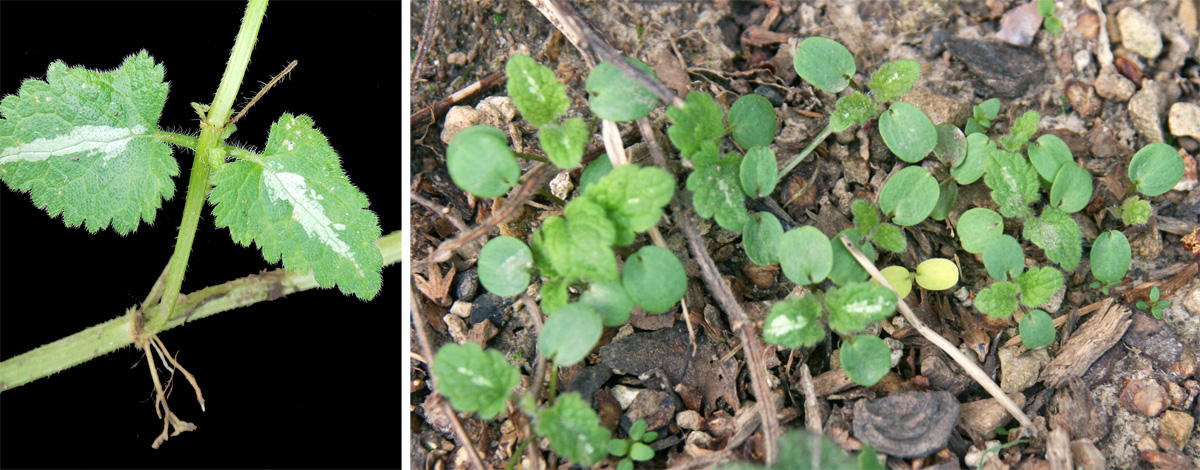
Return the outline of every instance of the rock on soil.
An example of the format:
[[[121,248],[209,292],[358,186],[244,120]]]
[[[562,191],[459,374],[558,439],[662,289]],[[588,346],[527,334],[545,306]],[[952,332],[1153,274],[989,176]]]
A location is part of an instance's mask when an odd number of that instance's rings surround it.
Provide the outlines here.
[[[1161,86],[1152,80],[1144,80],[1141,90],[1134,94],[1129,103],[1129,113],[1134,127],[1147,142],[1164,142],[1162,120],[1167,108],[1167,97]]]
[[[1163,48],[1161,31],[1153,20],[1149,18],[1133,7],[1125,7],[1117,14],[1117,21],[1121,36],[1123,45],[1128,49],[1147,59],[1154,59],[1160,54]]]
[[[1177,102],[1172,105],[1169,112],[1168,123],[1171,134],[1178,136],[1186,136],[1196,139],[1200,139],[1200,106],[1193,103],[1181,102]]]

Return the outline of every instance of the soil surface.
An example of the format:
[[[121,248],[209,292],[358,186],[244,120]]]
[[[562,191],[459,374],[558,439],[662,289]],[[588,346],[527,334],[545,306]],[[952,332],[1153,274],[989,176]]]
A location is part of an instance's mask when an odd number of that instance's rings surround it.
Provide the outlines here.
[[[1103,230],[1122,230],[1131,242],[1134,260],[1125,281],[1105,294],[1088,286],[1093,280],[1087,258],[1066,276],[1066,287],[1046,311],[1063,322],[1051,347],[1032,352],[1008,343],[1017,333],[1015,321],[987,319],[970,302],[989,281],[980,259],[958,248],[953,229],[959,215],[968,208],[994,206],[982,181],[962,188],[947,221],[928,220],[907,230],[908,252],[882,255],[876,264],[913,266],[930,257],[949,257],[962,267],[959,288],[943,292],[915,292],[905,299],[931,327],[977,361],[1034,420],[1033,438],[991,454],[983,468],[1049,468],[1067,455],[1084,468],[1200,468],[1200,434],[1194,432],[1200,340],[1200,289],[1196,257],[1180,239],[1200,227],[1200,191],[1196,191],[1197,136],[1171,135],[1190,124],[1167,113],[1174,103],[1200,104],[1200,63],[1195,0],[1111,2],[1098,11],[1077,0],[1056,2],[1063,31],[1058,36],[1038,27],[1037,9],[1006,0],[958,1],[924,0],[848,1],[762,1],[660,2],[573,1],[586,20],[617,50],[651,64],[662,81],[683,96],[688,90],[710,93],[724,109],[744,93],[760,93],[775,102],[780,131],[773,146],[780,160],[798,153],[824,128],[837,96],[816,90],[797,77],[791,59],[799,40],[818,35],[838,40],[855,55],[862,87],[883,62],[914,58],[923,68],[915,89],[904,97],[938,122],[964,126],[975,104],[995,96],[1003,105],[989,136],[1002,135],[1025,110],[1042,114],[1037,134],[1056,134],[1069,145],[1077,162],[1095,177],[1094,204],[1076,215],[1087,245]],[[568,115],[590,119],[584,85],[590,69],[578,50],[529,2],[517,0],[444,1],[431,26],[428,0],[412,4],[413,55],[427,26],[434,28],[412,86],[413,113],[438,108],[413,123],[412,192],[429,203],[412,203],[412,246],[420,307],[431,348],[470,340],[499,351],[522,370],[526,388],[535,370],[536,327],[522,303],[493,296],[480,288],[473,264],[484,239],[502,234],[523,238],[562,209],[551,198],[536,194],[483,238],[463,246],[446,262],[420,263],[442,243],[489,219],[498,202],[474,198],[455,187],[445,169],[446,137],[465,124],[436,103],[482,79],[486,87],[453,104],[477,108],[474,119],[504,129],[517,151],[537,154],[536,129],[514,112],[498,73],[512,54],[526,54],[555,70],[573,101]],[[678,307],[662,316],[637,315],[622,328],[609,328],[587,361],[561,371],[559,389],[583,392],[617,438],[639,417],[659,431],[655,457],[638,468],[680,468],[737,443],[729,458],[762,463],[762,433],[738,440],[738,431],[756,432],[757,422],[742,420],[756,401],[737,336],[689,257],[683,236],[670,215],[658,226],[691,275],[686,301],[698,330],[691,340]],[[951,434],[925,456],[888,456],[889,468],[973,468],[982,450],[1026,436],[1021,431],[998,437],[995,430],[1019,427],[979,385],[899,319],[886,334],[900,360],[877,386],[863,388],[838,377],[836,334],[805,351],[768,346],[766,358],[785,431],[814,423],[842,449],[853,452],[893,428],[920,425],[920,410],[890,423],[867,415],[878,399],[944,390],[962,409]],[[875,198],[889,174],[905,166],[886,149],[875,125],[836,134],[781,182],[771,199],[795,223],[816,225],[829,236],[849,226],[851,201]],[[431,386],[427,359],[413,334],[411,468],[468,468],[467,457]],[[797,289],[774,267],[760,268],[745,260],[739,235],[704,221],[708,251],[759,331],[768,309]],[[1189,171],[1174,191],[1149,199],[1155,212],[1147,224],[1127,227],[1112,211],[1128,188],[1127,165],[1132,154],[1150,142],[1165,141],[1180,149]],[[489,468],[503,467],[519,444],[518,425],[504,412],[491,421],[460,413],[463,425]],[[1073,334],[1103,346],[1090,366],[1051,385],[1039,373],[1066,349]],[[1159,321],[1134,307],[1157,285],[1171,303]],[[669,122],[662,106],[649,117],[682,182],[686,175],[664,133]],[[649,164],[649,155],[635,124],[620,124],[634,162]],[[1110,296],[1113,312],[1131,310],[1115,331],[1100,329],[1096,307]],[[581,172],[560,174],[546,189],[568,200]],[[806,414],[802,368],[810,370],[820,403]],[[544,451],[522,468],[566,468],[570,465]],[[1027,264],[1047,265],[1042,251],[1026,243]],[[1145,59],[1144,37],[1160,36],[1161,50]],[[591,156],[603,151],[598,134],[589,145]],[[612,458],[596,468],[616,468]]]

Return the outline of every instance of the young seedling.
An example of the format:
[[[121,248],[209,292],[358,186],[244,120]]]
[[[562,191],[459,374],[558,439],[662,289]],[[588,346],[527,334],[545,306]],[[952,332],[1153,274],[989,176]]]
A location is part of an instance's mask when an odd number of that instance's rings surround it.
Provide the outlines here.
[[[1162,319],[1162,310],[1170,306],[1170,300],[1159,300],[1160,294],[1158,287],[1153,287],[1149,296],[1149,302],[1143,301],[1138,301],[1136,305],[1140,310],[1148,311],[1157,319]]]
[[[630,427],[627,439],[613,439],[608,442],[608,453],[621,459],[617,465],[618,470],[633,470],[635,461],[644,462],[654,458],[654,450],[648,445],[658,438],[658,433],[653,431],[647,431],[647,423],[640,419]]]

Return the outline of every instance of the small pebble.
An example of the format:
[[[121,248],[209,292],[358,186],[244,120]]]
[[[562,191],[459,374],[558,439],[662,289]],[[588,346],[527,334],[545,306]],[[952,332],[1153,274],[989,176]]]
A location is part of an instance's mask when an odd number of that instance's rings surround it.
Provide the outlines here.
[[[1095,40],[1099,33],[1100,23],[1099,18],[1095,11],[1088,8],[1082,8],[1076,19],[1076,28],[1082,38],[1086,40]]]
[[[1166,110],[1167,98],[1161,87],[1154,80],[1145,80],[1141,89],[1129,101],[1129,112],[1133,127],[1147,142],[1163,142],[1164,138],[1162,121]]]
[[[470,316],[472,305],[470,302],[463,301],[461,300],[457,300],[451,305],[450,312],[451,313],[461,318],[467,318]]]
[[[1154,59],[1161,53],[1163,48],[1161,31],[1151,18],[1144,15],[1134,7],[1125,7],[1117,15],[1117,21],[1123,45],[1128,49],[1147,59]]]
[[[760,85],[754,89],[754,93],[758,94],[766,98],[775,108],[781,107],[784,103],[784,98],[782,94],[774,88],[766,85]]]
[[[696,430],[700,428],[702,421],[700,414],[696,411],[692,410],[686,410],[676,414],[676,423],[682,428],[688,430]]]
[[[1190,437],[1196,419],[1184,412],[1170,410],[1165,412],[1163,417],[1160,422],[1160,432],[1179,449],[1182,449]]]
[[[1135,91],[1135,85],[1128,79],[1119,73],[1112,67],[1105,67],[1100,73],[1094,84],[1096,93],[1101,97],[1112,101],[1123,102],[1127,101],[1131,98]]]
[[[470,302],[478,295],[479,287],[479,281],[477,268],[473,267],[465,271],[458,273],[455,278],[454,283],[455,298],[461,301]]]
[[[1171,134],[1178,136],[1186,136],[1195,139],[1200,139],[1200,106],[1193,103],[1183,102],[1177,102],[1171,106],[1168,118],[1168,123]]]
[[[453,65],[462,66],[466,64],[467,58],[465,54],[461,52],[455,52],[448,55],[447,62]]]

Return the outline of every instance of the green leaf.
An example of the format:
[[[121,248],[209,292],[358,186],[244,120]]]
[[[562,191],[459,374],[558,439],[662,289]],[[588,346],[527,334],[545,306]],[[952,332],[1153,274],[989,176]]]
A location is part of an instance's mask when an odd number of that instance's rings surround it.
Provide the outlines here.
[[[1044,18],[1043,27],[1048,31],[1055,35],[1060,35],[1063,29],[1061,21],[1056,17],[1052,16],[1048,16]]]
[[[533,267],[533,256],[528,246],[523,242],[513,237],[501,236],[489,240],[479,254],[478,263],[478,274],[480,282],[491,293],[505,297],[515,296],[523,293],[530,283],[530,271]]]
[[[959,277],[959,271],[958,266],[948,259],[942,258],[930,258],[920,263],[917,268],[915,275],[916,282],[923,288],[929,290],[938,291],[950,289],[957,284]]]
[[[1021,292],[1021,303],[1028,307],[1037,307],[1048,303],[1053,295],[1063,286],[1064,278],[1062,272],[1055,268],[1047,266],[1030,268],[1018,277],[1016,282]]]
[[[617,457],[624,457],[628,453],[630,442],[625,439],[613,439],[608,442],[608,453]]]
[[[976,207],[968,210],[961,215],[956,229],[960,238],[963,249],[968,252],[976,254],[983,253],[985,248],[994,240],[1001,236],[1004,228],[1003,219],[998,213],[989,209]]]
[[[1164,143],[1158,142],[1147,145],[1136,153],[1130,163],[1128,174],[1130,180],[1135,184],[1137,191],[1148,197],[1154,197],[1165,193],[1173,188],[1182,178],[1185,168],[1183,160],[1173,147]]]
[[[693,91],[688,93],[685,106],[681,108],[671,106],[667,108],[667,115],[673,124],[667,128],[667,134],[673,144],[680,149],[683,158],[691,159],[703,142],[710,142],[715,145],[719,143],[724,133],[725,129],[722,119],[723,112],[718,106],[711,95]]]
[[[1040,114],[1034,110],[1029,110],[1016,120],[1007,135],[1000,137],[999,142],[1006,149],[1013,152],[1019,151],[1029,140],[1036,131],[1040,118]]]
[[[660,314],[667,311],[682,299],[687,287],[687,276],[678,258],[669,250],[649,244],[627,258],[622,279],[626,292],[633,301],[649,313]]]
[[[1029,349],[1039,349],[1048,346],[1053,343],[1055,335],[1055,327],[1053,321],[1046,312],[1039,310],[1034,310],[1022,317],[1019,323],[1019,330],[1023,345]]]
[[[947,178],[939,183],[939,192],[938,199],[933,211],[929,214],[931,219],[939,221],[943,221],[947,217],[957,201],[958,189],[958,184],[951,178]]]
[[[934,156],[941,162],[951,168],[956,167],[962,164],[965,158],[967,150],[967,140],[962,130],[950,123],[942,123],[934,127],[937,133],[937,143],[933,150]]]
[[[778,302],[773,305],[764,323],[763,330],[763,338],[767,343],[779,345],[789,348],[811,347],[824,338],[824,328],[818,320],[821,313],[821,304],[811,294],[797,299],[789,299]]]
[[[778,164],[775,154],[769,147],[754,147],[748,151],[742,161],[739,174],[744,193],[753,198],[759,198],[768,196],[774,191],[778,176]]]
[[[658,97],[652,92],[625,75],[620,69],[608,62],[600,62],[590,73],[585,86],[590,95],[589,104],[593,114],[602,119],[613,121],[631,121],[647,116],[658,104]],[[632,58],[625,58],[629,63],[657,79],[657,75],[650,66],[639,60]]]
[[[843,369],[852,381],[860,385],[869,387],[874,385],[887,374],[891,367],[891,350],[883,340],[875,336],[867,335],[857,335],[844,341],[840,353],[841,364]]]
[[[503,354],[494,350],[485,351],[472,341],[462,345],[450,343],[440,348],[434,359],[433,370],[438,379],[439,392],[449,399],[455,410],[462,412],[478,412],[481,419],[491,419],[503,410],[512,390],[520,383],[520,372],[506,361]]]
[[[1038,11],[1040,16],[1044,17],[1048,17],[1054,14],[1055,8],[1054,0],[1038,0]]]
[[[658,432],[654,431],[647,431],[642,438],[642,442],[646,443],[650,443],[656,440],[658,436]]]
[[[1136,196],[1134,196],[1125,200],[1118,211],[1123,223],[1130,226],[1135,225],[1141,225],[1147,223],[1152,211],[1149,201],[1144,200]]]
[[[919,62],[909,59],[903,59],[885,63],[871,76],[869,87],[875,94],[876,99],[880,102],[892,101],[911,91],[913,85],[920,75],[921,67]]]
[[[617,470],[635,470],[632,459],[627,457],[619,461],[617,468]]]
[[[1041,217],[1027,219],[1023,232],[1023,236],[1043,249],[1047,258],[1063,267],[1066,271],[1073,271],[1078,265],[1082,256],[1082,233],[1077,223],[1066,213],[1050,207],[1046,207]]]
[[[545,258],[553,273],[569,280],[581,278],[604,281],[617,279],[618,273],[616,259],[611,249],[614,241],[615,228],[605,215],[604,209],[586,198],[578,198],[568,203],[565,213],[566,218],[556,217],[547,218],[540,229],[534,232],[531,242],[531,247],[536,256]]]
[[[551,448],[556,452],[568,458],[571,462],[587,467],[603,459],[607,450],[607,443],[611,438],[610,432],[602,425],[596,412],[581,398],[577,391],[558,396],[553,407],[542,408],[538,413],[534,428],[538,434],[549,439]]]
[[[1018,241],[1010,235],[1002,234],[986,246],[983,252],[983,260],[986,270],[992,278],[998,281],[1006,281],[1010,276],[1015,279],[1023,273],[1025,264],[1024,259],[1024,253]]]
[[[835,132],[840,132],[845,130],[853,124],[864,125],[879,114],[877,105],[867,96],[856,90],[854,93],[837,99],[835,110],[830,116],[828,125]]]
[[[646,231],[660,220],[663,214],[662,208],[669,203],[674,192],[675,182],[671,174],[659,168],[650,166],[644,167],[631,164],[618,167],[589,187],[585,197],[604,207],[607,218],[611,220],[616,230],[615,245],[626,246],[633,243],[636,234]]]
[[[728,119],[734,140],[744,149],[760,146],[765,147],[773,142],[777,129],[776,115],[773,107],[769,100],[760,95],[751,93],[743,96],[734,102],[729,111]]]
[[[224,170],[211,177],[213,187],[209,196],[217,227],[228,227],[234,241],[244,246],[253,241],[259,246],[265,259],[272,264],[282,259],[285,269],[296,272],[312,272],[319,286],[329,287],[336,284],[343,293],[352,293],[363,299],[372,299],[381,287],[382,254],[374,243],[381,233],[377,216],[367,208],[367,198],[352,185],[343,172],[337,154],[307,116],[294,117],[285,113],[272,127],[261,158],[240,160],[227,164]]]
[[[1093,184],[1091,174],[1074,162],[1062,165],[1054,181],[1050,194],[1050,205],[1068,213],[1078,212],[1087,206],[1091,199],[1093,191]]]
[[[832,242],[816,227],[806,225],[801,227],[790,230],[783,234],[779,249],[779,259],[781,267],[786,277],[794,283],[801,285],[815,284],[825,279],[830,273],[834,261],[833,257],[834,249],[831,245],[837,241]]]
[[[896,253],[904,253],[907,249],[907,242],[903,230],[895,225],[888,223],[883,223],[876,227],[875,231],[871,233],[870,239],[881,248]]]
[[[879,216],[879,212],[876,206],[868,200],[858,199],[852,202],[851,207],[851,211],[853,215],[853,221],[856,228],[863,233],[870,233],[880,223]]]
[[[782,242],[784,231],[782,225],[774,215],[768,212],[759,212],[749,216],[743,228],[743,243],[746,254],[754,263],[760,266],[768,266],[779,262],[778,250]]]
[[[1103,233],[1098,236],[1092,246],[1090,254],[1090,265],[1093,276],[1098,280],[1106,284],[1118,283],[1126,275],[1131,261],[1131,246],[1126,236],[1121,231],[1111,230]]]
[[[1061,166],[1074,162],[1072,154],[1067,144],[1058,137],[1052,134],[1044,134],[1037,139],[1036,143],[1030,145],[1027,150],[1029,159],[1041,177],[1046,181],[1053,182]]]
[[[869,274],[857,261],[840,240],[841,235],[846,235],[864,254],[872,263],[876,258],[876,253],[872,244],[864,240],[860,230],[852,228],[842,231],[829,242],[832,247],[832,268],[827,276],[837,285],[844,285],[865,280]]]
[[[718,159],[716,147],[706,143],[692,158],[696,168],[688,177],[686,187],[694,193],[693,200],[696,212],[704,218],[714,218],[719,225],[727,230],[740,231],[747,217],[745,206],[745,199],[738,173],[743,158],[735,153],[728,154],[722,159]]]
[[[992,151],[996,150],[995,143],[983,133],[972,133],[967,136],[967,148],[965,157],[961,163],[951,169],[951,174],[960,185],[967,185],[973,183],[983,176],[985,162]]]
[[[628,433],[629,437],[632,442],[640,442],[647,428],[647,424],[644,419],[640,419],[634,423],[630,428]]]
[[[587,290],[579,297],[579,303],[589,306],[601,315],[603,325],[609,327],[621,326],[627,322],[633,309],[634,303],[627,293],[622,283],[618,281],[590,281]]]
[[[573,169],[580,164],[584,150],[590,136],[587,124],[579,117],[567,119],[563,125],[550,123],[540,128],[538,132],[539,143],[551,162],[558,167],[564,169]]]
[[[818,433],[813,433],[803,430],[792,430],[784,434],[780,440],[778,461],[774,468],[792,470],[820,470],[855,469],[859,468],[851,457],[847,456],[841,448],[827,437]],[[749,467],[731,467],[727,465],[719,468],[723,470],[744,469]]]
[[[579,189],[581,194],[586,196],[586,192],[587,188],[609,174],[613,169],[612,162],[608,159],[606,154],[602,154],[586,166],[579,179]]]
[[[892,217],[892,222],[902,226],[910,226],[915,225],[926,219],[936,206],[939,196],[938,181],[923,168],[919,166],[909,166],[894,174],[885,184],[879,194],[879,200],[880,210],[887,216]]]
[[[912,274],[902,266],[889,266],[881,270],[882,275],[896,292],[899,298],[905,298],[911,293],[913,278]],[[873,278],[871,282],[876,282]]]
[[[973,115],[975,120],[983,127],[990,128],[993,121],[997,118],[1001,105],[1000,101],[995,98],[991,98],[977,105],[973,109]]]
[[[889,149],[899,158],[909,163],[915,163],[920,161],[934,149],[938,141],[937,130],[927,115],[914,105],[904,102],[895,102],[879,118],[879,131]]]
[[[585,359],[598,342],[603,330],[602,320],[599,313],[590,307],[580,303],[571,303],[559,309],[545,322],[538,339],[538,346],[543,355],[558,367],[570,367]]]
[[[544,281],[540,290],[541,299],[540,306],[544,313],[549,315],[553,314],[568,304],[570,300],[570,295],[568,288],[571,282],[561,277],[553,277]]]
[[[803,40],[798,47],[793,59],[793,65],[798,75],[813,86],[828,93],[837,93],[849,86],[849,78],[853,77],[856,72],[856,65],[853,57],[849,50],[836,41],[823,37],[813,36]]]
[[[974,302],[976,307],[980,312],[984,313],[993,318],[1006,318],[1012,315],[1017,310],[1018,306],[1017,296],[1019,291],[1018,287],[1014,284],[1007,282],[997,282],[980,291],[976,296]]]
[[[553,121],[566,112],[571,102],[565,92],[565,88],[550,68],[539,64],[527,55],[514,55],[507,61],[506,68],[508,94],[512,97],[513,103],[527,120],[535,126],[541,127]]]
[[[873,448],[869,445],[864,445],[863,450],[858,454],[857,458],[858,470],[886,470],[885,466],[879,462],[879,458]]]
[[[895,312],[898,297],[896,292],[880,285],[867,282],[855,282],[840,288],[831,288],[826,292],[825,303],[830,312],[829,327],[833,330],[843,335],[855,333],[866,329],[870,324],[887,318]]]
[[[62,213],[64,225],[75,227],[85,224],[88,231],[94,233],[111,225],[122,236],[134,231],[142,219],[152,225],[164,199],[172,199],[175,189],[172,177],[179,174],[178,166],[169,147],[155,136],[168,92],[168,84],[163,82],[164,70],[144,50],[126,58],[118,69],[101,74],[81,67],[70,68],[59,60],[48,67],[45,81],[30,79],[24,81],[18,94],[5,97],[0,104],[0,178],[14,191],[29,192],[33,203],[54,218]]]
[[[453,139],[447,149],[447,168],[454,183],[460,188],[479,197],[490,198],[502,196],[517,182],[520,176],[520,169],[514,155],[507,142],[507,135],[494,127],[483,125],[475,125],[459,132]]]
[[[648,461],[653,459],[655,454],[652,448],[640,442],[636,442],[631,445],[630,456],[634,461]]]
[[[1026,217],[1030,215],[1028,205],[1038,199],[1039,182],[1037,174],[1031,165],[1019,154],[1000,150],[994,150],[989,154],[984,166],[985,170],[984,182],[992,190],[991,197],[999,205],[1000,213],[1006,217]]]

